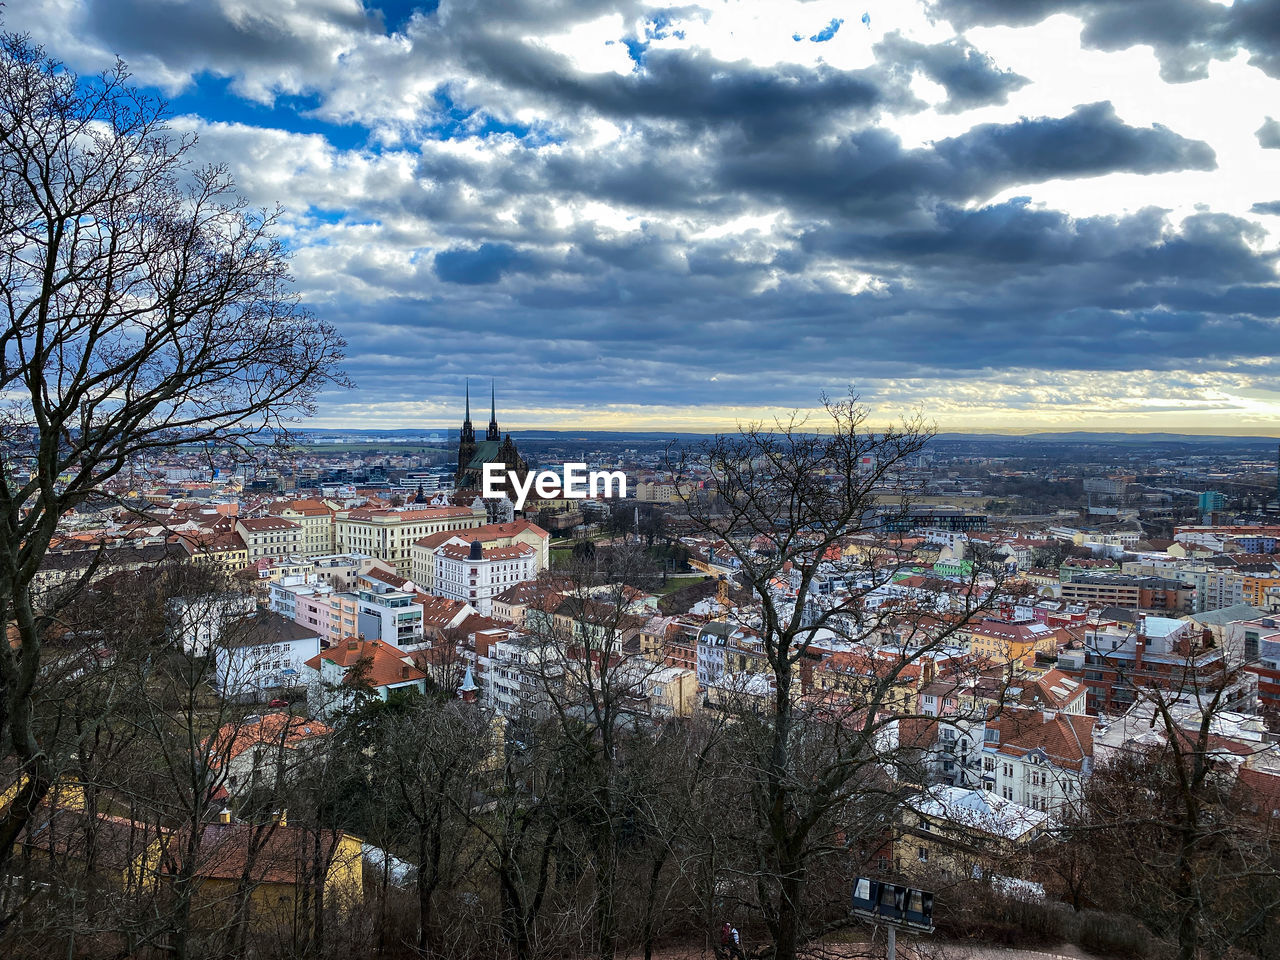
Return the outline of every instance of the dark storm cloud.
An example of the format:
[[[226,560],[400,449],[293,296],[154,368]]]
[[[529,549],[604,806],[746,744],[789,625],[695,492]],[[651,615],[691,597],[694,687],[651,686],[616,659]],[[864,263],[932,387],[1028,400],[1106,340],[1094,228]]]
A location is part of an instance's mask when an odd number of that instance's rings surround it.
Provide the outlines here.
[[[293,85],[279,82],[280,70],[308,72],[310,81],[297,84],[298,89],[323,85],[323,72],[332,65],[332,49],[324,31],[366,34],[382,30],[382,16],[352,8],[345,11],[328,6],[305,15],[311,29],[302,30],[279,14],[286,12],[267,3],[258,9],[248,6],[231,15],[212,0],[91,0],[86,5],[85,27],[99,38],[107,48],[124,57],[155,57],[171,68],[197,73],[207,71],[224,76],[241,76],[264,69],[277,76],[276,85],[287,88]]]
[[[982,199],[1011,186],[1061,178],[1079,178],[1121,171],[1140,173],[1213,169],[1217,163],[1209,145],[1183,137],[1163,127],[1135,128],[1120,122],[1109,102],[1081,105],[1063,118],[1025,118],[1013,124],[984,124],[924,148],[903,151],[899,139],[881,128],[868,128],[851,134],[834,144],[795,149],[780,143],[774,150],[722,158],[722,181],[735,187],[850,215],[885,216],[915,208],[922,198]]]
[[[434,270],[441,280],[451,283],[466,285],[493,284],[500,280],[505,273],[521,266],[522,259],[517,250],[508,244],[496,243],[483,243],[476,250],[452,249],[439,252],[434,256]]]
[[[1033,94],[1035,88],[962,36],[927,44],[890,32],[860,68],[718,59],[704,48],[673,43],[674,19],[706,16],[695,8],[665,12],[614,0],[449,0],[390,39],[378,14],[329,4],[313,15],[284,6],[230,14],[219,2],[92,1],[82,26],[115,51],[159,60],[171,74],[212,72],[259,96],[310,90],[319,114],[381,131],[367,150],[347,152],[243,127],[205,126],[201,149],[232,164],[258,204],[284,196],[298,212],[299,277],[318,310],[336,318],[351,344],[351,370],[369,399],[452,396],[463,375],[505,369],[507,394],[526,406],[627,402],[677,405],[809,403],[818,384],[935,376],[957,383],[1015,369],[1096,371],[1100,374],[1229,369],[1243,356],[1280,356],[1275,258],[1255,222],[1208,211],[1177,219],[1153,207],[1119,216],[1079,217],[1020,198],[992,204],[991,198],[1050,181],[1216,169],[1214,150],[1181,130],[1125,123],[1107,100],[1003,123],[948,123],[956,135],[908,147],[890,129],[892,119],[928,108],[910,87],[918,74],[944,89],[938,112],[954,115]],[[1169,79],[1187,80],[1240,48],[1268,71],[1276,40],[1262,0],[1221,7],[1206,0],[939,0],[934,9],[957,24],[1033,23],[1060,11],[1082,18],[1086,44],[1111,50],[1149,42]],[[542,40],[613,14],[632,57],[620,72],[583,70]],[[857,26],[852,14],[840,33],[796,50],[838,50]],[[777,25],[785,48],[794,29],[819,38],[818,23]],[[1280,146],[1280,126],[1270,119],[1257,134],[1262,146]],[[1263,201],[1252,212],[1280,215],[1280,201]]]
[[[696,128],[741,126],[754,138],[765,140],[827,128],[843,113],[867,113],[873,109],[915,102],[902,83],[888,85],[882,71],[873,69],[852,71],[784,64],[766,70],[745,62],[725,63],[702,51],[657,50],[646,55],[643,71],[620,75],[611,72],[586,74],[573,69],[564,57],[513,38],[476,45],[476,59],[481,59],[491,78],[516,89],[554,99],[562,110],[583,110],[622,121],[669,121]]]
[[[1250,53],[1250,62],[1274,77],[1280,77],[1280,0],[1238,0],[1229,6],[1209,0],[937,0],[931,5],[936,14],[951,21],[960,29],[973,25],[1028,25],[1060,12],[1079,17],[1083,22],[1082,43],[1101,50],[1117,50],[1139,45],[1150,45],[1161,62],[1162,76],[1171,83],[1205,78],[1211,60],[1229,60],[1242,48]]]

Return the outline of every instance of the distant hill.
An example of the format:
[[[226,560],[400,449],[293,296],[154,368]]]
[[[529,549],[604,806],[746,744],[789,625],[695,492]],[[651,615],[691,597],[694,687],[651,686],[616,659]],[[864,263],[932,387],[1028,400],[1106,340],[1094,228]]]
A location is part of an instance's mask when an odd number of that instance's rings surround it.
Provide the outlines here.
[[[1020,442],[1146,446],[1171,444],[1190,445],[1277,446],[1280,438],[1259,436],[1235,436],[1163,433],[1142,433],[1072,431],[1020,434],[978,433],[940,433],[936,440],[944,442],[986,442],[1004,444],[1016,444]],[[516,441],[568,442],[583,441],[610,442],[665,443],[670,441],[693,442],[709,438],[715,434],[690,432],[526,429],[510,431]],[[408,440],[447,435],[450,431],[422,429],[366,430],[348,429],[304,429],[295,432],[301,438],[338,437]]]

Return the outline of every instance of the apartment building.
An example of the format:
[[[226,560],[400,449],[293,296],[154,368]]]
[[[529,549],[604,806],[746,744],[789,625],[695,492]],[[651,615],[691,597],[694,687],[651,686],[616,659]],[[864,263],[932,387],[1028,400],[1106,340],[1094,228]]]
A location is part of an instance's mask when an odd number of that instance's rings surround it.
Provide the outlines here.
[[[1181,581],[1160,578],[1117,575],[1083,577],[1061,584],[1061,595],[1064,600],[1098,606],[1113,606],[1131,609],[1165,611],[1175,614],[1195,613],[1195,586]]]
[[[316,500],[294,500],[273,505],[271,510],[273,514],[297,524],[300,531],[298,553],[308,557],[325,555],[334,553],[334,511],[325,504]]]
[[[473,542],[479,541],[486,553],[496,549],[528,544],[535,552],[535,576],[549,567],[549,533],[528,520],[520,519],[508,523],[488,524],[458,532],[444,531],[421,538],[411,545],[411,577],[421,590],[435,594],[436,551],[447,544],[469,546]]]
[[[478,539],[467,544],[451,541],[434,550],[435,570],[433,578],[433,592],[437,595],[470,603],[483,616],[491,615],[494,598],[515,585],[535,579],[538,574],[538,550],[526,543],[517,543],[510,546],[485,549]]]
[[[360,553],[386,561],[394,566],[397,574],[408,577],[412,575],[412,544],[424,537],[441,532],[466,530],[486,525],[488,518],[482,503],[471,506],[460,506],[394,509],[378,509],[362,508],[339,512],[334,521],[335,551],[342,553]]]
[[[238,534],[245,543],[249,564],[262,559],[283,559],[299,554],[302,530],[298,524],[282,517],[236,518],[234,532]]]

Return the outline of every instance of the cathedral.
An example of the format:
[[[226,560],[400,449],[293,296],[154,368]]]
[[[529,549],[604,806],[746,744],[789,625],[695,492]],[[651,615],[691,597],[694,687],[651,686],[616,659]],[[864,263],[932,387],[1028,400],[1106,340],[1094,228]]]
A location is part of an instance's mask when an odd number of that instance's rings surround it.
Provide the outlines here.
[[[528,473],[528,465],[520,455],[509,434],[502,437],[496,419],[496,388],[491,384],[491,415],[485,439],[478,442],[470,417],[469,381],[466,388],[466,413],[461,432],[458,449],[458,463],[454,486],[459,490],[479,491],[483,485],[483,468],[486,463],[502,463],[506,471],[514,472],[522,478]]]

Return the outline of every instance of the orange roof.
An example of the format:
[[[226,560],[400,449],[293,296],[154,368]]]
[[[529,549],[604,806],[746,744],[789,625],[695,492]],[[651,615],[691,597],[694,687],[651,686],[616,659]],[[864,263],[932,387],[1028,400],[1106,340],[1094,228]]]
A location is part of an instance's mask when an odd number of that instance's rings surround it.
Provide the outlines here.
[[[998,752],[1014,756],[1021,756],[1036,749],[1043,749],[1055,766],[1080,771],[1085,758],[1093,756],[1093,731],[1096,721],[1095,717],[1057,712],[1051,715],[1039,710],[1031,710],[1015,707],[1006,707],[996,716],[987,720],[987,728],[999,730]]]
[[[312,738],[325,736],[332,732],[331,728],[322,723],[286,713],[272,713],[261,717],[256,723],[226,724],[214,735],[213,751],[215,756],[224,756],[229,761],[254,746],[281,746],[287,749],[293,749]]]
[[[521,519],[508,523],[488,524],[460,531],[442,531],[421,538],[415,541],[415,545],[434,548],[448,542],[451,538],[458,537],[468,541],[478,540],[483,543],[496,540],[512,538],[524,532],[529,531],[544,539],[549,539],[549,534],[539,526],[529,521]]]
[[[350,671],[358,665],[364,668],[364,680],[372,687],[391,686],[424,680],[426,675],[412,665],[399,649],[379,641],[369,641],[347,638],[325,650],[306,662],[306,666],[319,671],[322,660],[328,660],[344,670],[344,683],[352,679]]]
[[[332,513],[331,509],[322,502],[311,499],[299,499],[301,500],[288,501],[271,505],[273,510],[288,510],[308,516],[326,515]]]

